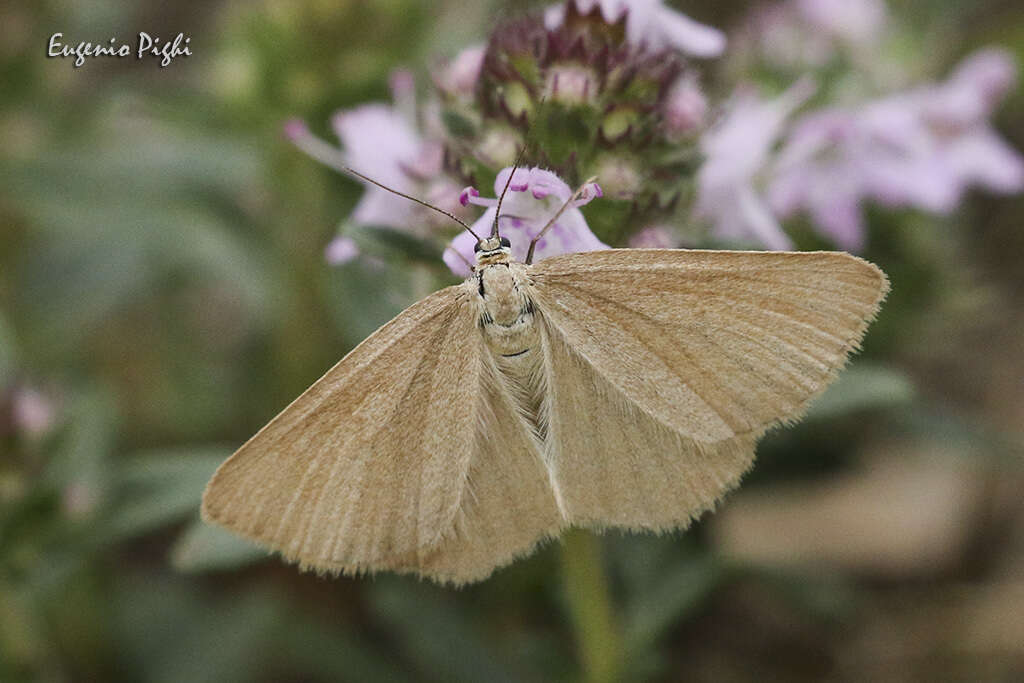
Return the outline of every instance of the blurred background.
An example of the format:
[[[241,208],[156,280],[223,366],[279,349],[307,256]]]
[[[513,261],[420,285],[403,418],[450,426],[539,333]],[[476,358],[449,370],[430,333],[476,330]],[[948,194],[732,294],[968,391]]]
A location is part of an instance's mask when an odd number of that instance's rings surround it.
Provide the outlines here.
[[[199,522],[198,505],[207,479],[223,459],[371,331],[425,293],[457,280],[440,260],[442,243],[390,230],[358,230],[348,218],[363,191],[360,185],[303,154],[283,134],[283,123],[296,116],[334,146],[328,122],[335,111],[394,99],[394,69],[408,69],[421,102],[431,98],[443,66],[467,46],[484,41],[500,21],[545,6],[537,3],[376,1],[13,2],[0,9],[0,681],[430,681],[655,680],[1022,680],[1024,676],[1024,199],[1011,182],[968,189],[940,211],[865,201],[859,252],[889,273],[893,289],[860,354],[800,425],[771,433],[759,446],[757,464],[739,490],[685,534],[572,536],[568,547],[555,542],[477,585],[454,591],[404,576],[325,579],[303,573]],[[753,85],[768,98],[811,71],[820,89],[809,109],[859,102],[946,81],[960,60],[982,46],[999,46],[1024,64],[1024,15],[1018,3],[999,0],[895,0],[887,4],[884,35],[871,49],[789,50],[822,33],[806,19],[769,30],[769,14],[802,4],[689,1],[670,5],[729,35],[721,58],[687,62],[699,77],[709,124],[729,110],[733,89]],[[193,53],[161,69],[155,59],[46,59],[47,40],[59,30],[69,43],[185,33]],[[1024,90],[1005,85],[985,113],[1008,149],[1024,150]],[[730,242],[684,227],[691,200],[685,190],[675,202],[672,244],[708,246]],[[797,248],[829,248],[836,243],[799,212],[782,223]],[[326,259],[324,249],[340,235],[354,237],[360,256]],[[601,224],[599,199],[583,210],[596,232]],[[606,242],[625,247],[629,236],[597,232]],[[474,177],[483,195],[491,195],[487,173]]]

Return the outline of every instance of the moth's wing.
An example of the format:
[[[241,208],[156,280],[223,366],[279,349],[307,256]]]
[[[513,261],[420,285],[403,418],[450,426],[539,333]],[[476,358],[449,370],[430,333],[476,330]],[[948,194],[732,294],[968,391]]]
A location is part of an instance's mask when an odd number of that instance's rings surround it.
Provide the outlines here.
[[[538,468],[536,449],[492,382],[477,319],[468,300],[472,289],[464,285],[445,289],[413,305],[364,341],[227,460],[209,483],[203,501],[203,516],[283,554],[286,558],[322,572],[356,573],[379,570],[414,572],[457,584],[486,576],[497,565],[527,550],[552,529],[534,508],[551,492],[545,481],[515,498],[514,483],[533,484],[527,473]],[[490,554],[475,534],[496,534],[484,540],[506,544]],[[491,443],[480,435],[487,429],[502,440]],[[516,513],[535,526],[520,525]]]
[[[205,491],[202,510],[205,517],[282,553],[287,558],[316,569],[353,572],[386,564],[389,557],[431,547],[451,525],[459,505],[473,447],[473,414],[467,407],[479,388],[480,345],[472,343],[476,322],[460,288],[450,287],[419,301],[366,339],[253,437],[219,468]]]
[[[396,558],[393,569],[420,573],[441,581],[461,584],[486,578],[493,570],[529,553],[541,540],[556,535],[566,523],[557,506],[547,470],[542,462],[539,442],[518,408],[491,355],[483,353],[481,392],[477,395],[475,445],[466,480],[465,492],[451,533],[429,551],[416,557]]]
[[[772,425],[798,418],[810,401],[828,385],[862,337],[889,285],[877,267],[847,254],[831,252],[800,253],[667,250],[612,250],[547,258],[532,268],[533,293],[540,313],[548,371],[549,461],[554,463],[556,485],[572,522],[660,529],[684,525],[734,485],[752,461],[756,439]]]

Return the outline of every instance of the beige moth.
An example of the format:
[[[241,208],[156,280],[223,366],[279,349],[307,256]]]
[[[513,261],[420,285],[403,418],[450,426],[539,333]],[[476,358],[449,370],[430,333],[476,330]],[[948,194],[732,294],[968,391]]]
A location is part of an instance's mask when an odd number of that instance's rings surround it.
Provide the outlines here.
[[[202,516],[318,572],[353,574],[389,570],[459,585],[480,580],[570,526],[662,531],[683,528],[718,501],[752,465],[757,439],[774,425],[794,421],[832,381],[861,340],[889,287],[885,275],[872,264],[843,252],[767,252],[654,249],[620,249],[554,256],[532,264],[533,244],[524,263],[512,258],[508,239],[499,235],[497,213],[490,237],[478,238],[471,276],[414,304],[367,338],[232,455],[216,472],[203,495]]]

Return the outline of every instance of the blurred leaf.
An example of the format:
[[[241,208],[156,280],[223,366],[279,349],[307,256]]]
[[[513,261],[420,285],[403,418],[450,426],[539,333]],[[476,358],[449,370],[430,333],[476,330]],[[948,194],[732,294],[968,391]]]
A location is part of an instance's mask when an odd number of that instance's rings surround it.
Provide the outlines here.
[[[480,626],[471,622],[468,611],[459,607],[459,594],[438,587],[414,584],[405,579],[388,577],[369,587],[371,605],[378,619],[392,632],[399,643],[401,651],[411,659],[429,679],[442,681],[493,682],[520,680],[510,663],[492,648]]]
[[[14,671],[20,669],[24,671],[30,666],[37,666],[49,655],[45,632],[39,621],[39,615],[30,601],[12,585],[0,579],[0,650],[4,655],[0,660],[0,679],[7,680],[9,675],[13,680]]]
[[[812,572],[795,569],[783,569],[754,565],[734,566],[735,573],[751,576],[772,586],[775,594],[788,600],[792,606],[818,619],[838,619],[849,614],[854,608],[857,602],[857,595],[855,587],[848,578],[839,573],[816,570]]]
[[[13,380],[17,361],[17,356],[13,331],[9,326],[2,312],[0,312],[0,389]]]
[[[154,683],[251,681],[273,679],[262,677],[268,664],[282,655],[278,650],[267,645],[275,642],[273,635],[280,624],[287,624],[285,605],[273,590],[259,586],[217,597],[202,594],[194,585],[159,574],[149,574],[123,579],[112,595],[120,648],[118,665],[135,673],[122,676],[122,680],[146,680]]]
[[[1024,464],[1024,446],[1021,442],[1019,435],[994,429],[983,423],[958,414],[946,407],[918,403],[901,415],[903,426],[915,435],[927,435],[928,439],[943,443],[956,448],[948,448],[949,452],[960,453],[967,457],[984,456],[1003,458],[1016,467]]]
[[[683,532],[661,535],[628,533],[624,531],[608,531],[603,534],[603,540],[615,577],[621,581],[629,592],[639,592],[646,586],[659,579],[664,573],[664,568],[680,561],[680,553],[685,557],[691,557],[695,551]]]
[[[93,502],[97,505],[104,501],[108,484],[107,460],[113,451],[116,426],[119,418],[114,397],[105,389],[94,386],[86,386],[67,392],[62,407],[66,427],[53,454],[44,471],[43,481],[49,486],[60,488],[71,486],[88,486],[97,497]]]
[[[268,553],[257,545],[238,536],[218,526],[205,523],[197,518],[179,537],[171,550],[171,561],[174,567],[180,571],[195,572],[237,569],[267,558]]]
[[[829,419],[868,409],[885,409],[909,403],[914,397],[914,388],[909,378],[902,372],[881,366],[864,363],[858,363],[844,370],[837,381],[813,402],[807,414],[807,419]]]
[[[387,263],[361,259],[330,271],[327,275],[328,302],[334,323],[350,347],[356,345],[414,301],[411,289],[410,269],[397,267]]]
[[[128,116],[120,112],[106,113],[96,130],[84,131],[83,139],[61,147],[55,153],[23,160],[4,169],[13,195],[37,199],[47,194],[54,196],[81,196],[83,190],[93,187],[108,193],[129,188],[145,196],[158,197],[183,191],[235,193],[258,181],[263,160],[260,146],[208,132],[196,126],[176,127],[164,120],[148,118],[142,110],[150,105],[137,98],[122,98],[117,108],[137,110]]]
[[[122,465],[119,474],[120,501],[104,525],[105,532],[114,538],[136,535],[147,532],[169,523],[176,522],[198,510],[204,488],[216,469],[230,454],[228,449],[209,448],[204,450],[170,450],[135,456]]]
[[[160,279],[180,270],[188,271],[190,279],[212,277],[245,302],[249,311],[260,312],[272,301],[273,281],[268,267],[253,247],[232,235],[223,221],[204,206],[124,199],[113,206],[101,199],[75,200],[66,196],[32,203],[32,213],[39,224],[51,227],[26,263],[22,284],[26,299],[34,301],[34,336],[51,344],[74,345],[80,333],[94,326],[119,305],[149,295]],[[75,223],[92,226],[88,234],[72,229]]]
[[[436,241],[422,238],[408,232],[384,226],[361,226],[341,229],[356,240],[362,251],[381,256],[386,256],[397,252],[404,257],[434,265],[440,261],[443,249]]]
[[[636,657],[652,646],[664,632],[690,614],[710,596],[722,577],[721,567],[715,558],[709,555],[695,555],[665,569],[660,577],[633,598],[625,610],[624,621],[624,631],[626,650],[631,658]]]
[[[317,622],[303,614],[296,614],[280,625],[279,636],[281,649],[287,652],[291,668],[301,668],[311,675],[321,676],[324,680],[357,683],[385,683],[410,679],[409,672],[400,668],[400,663],[391,652],[382,650],[379,643],[354,630],[332,623],[328,626]]]
[[[447,130],[453,137],[458,138],[472,139],[477,133],[477,126],[471,119],[458,112],[446,109],[442,113],[442,120]]]
[[[88,147],[78,145],[32,159],[0,163],[10,197],[33,225],[33,245],[17,274],[24,302],[30,301],[31,340],[65,348],[76,346],[80,333],[97,324],[116,307],[147,295],[166,277],[184,270],[192,282],[198,277],[212,278],[242,301],[251,313],[263,312],[279,287],[264,251],[236,227],[247,220],[240,203],[259,191],[260,158],[255,147],[189,129],[180,131],[150,120],[119,121],[116,116]]]

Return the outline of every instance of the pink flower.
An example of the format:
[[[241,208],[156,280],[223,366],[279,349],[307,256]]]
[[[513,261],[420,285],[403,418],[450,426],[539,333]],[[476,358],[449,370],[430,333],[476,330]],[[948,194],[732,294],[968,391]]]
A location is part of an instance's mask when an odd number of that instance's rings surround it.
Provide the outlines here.
[[[887,20],[887,10],[883,0],[793,0],[796,10],[811,28],[824,32],[847,43],[856,44],[875,44],[885,27]]]
[[[758,3],[748,16],[734,44],[740,54],[744,51],[775,66],[790,69],[821,68],[834,59],[841,48],[856,51],[872,49],[881,39],[887,24],[887,12],[883,0],[789,0],[789,2]]]
[[[486,51],[486,45],[480,44],[465,48],[453,59],[438,70],[434,76],[435,85],[444,92],[449,94],[468,98],[473,96],[480,73]]]
[[[724,51],[726,40],[724,34],[716,29],[696,22],[680,12],[663,5],[661,0],[566,0],[575,4],[581,14],[589,13],[597,4],[606,22],[613,23],[625,14],[627,41],[637,45],[643,44],[651,50],[674,49],[695,57],[717,57]],[[550,31],[563,24],[566,5],[563,3],[549,7],[545,14],[545,24]]]
[[[341,150],[313,135],[302,121],[295,118],[285,123],[284,130],[286,137],[302,150],[322,163],[343,172],[347,166],[395,190],[424,200],[456,214],[463,212],[456,201],[460,186],[442,172],[443,150],[441,141],[423,138],[414,126],[415,110],[414,85],[408,72],[399,70],[391,78],[396,106],[373,103],[338,112],[332,118],[333,127],[341,143]],[[358,225],[390,227],[409,232],[424,234],[439,226],[447,226],[451,223],[439,214],[395,195],[371,183],[364,183],[366,190],[350,217],[351,222]],[[354,256],[354,244],[350,245],[343,240],[329,246],[326,256],[333,263],[341,263]]]
[[[703,136],[701,146],[706,158],[697,175],[696,215],[711,221],[718,236],[725,239],[752,239],[771,249],[782,250],[790,248],[792,244],[764,202],[755,186],[756,178],[766,164],[770,153],[787,119],[814,91],[813,83],[803,78],[774,100],[763,100],[751,92],[741,92],[733,101],[720,122]]]
[[[910,94],[926,119],[938,127],[961,128],[983,123],[1003,98],[1016,84],[1016,65],[1012,56],[1004,50],[993,48],[984,48],[965,58],[945,83],[921,89]]]
[[[937,214],[953,210],[969,187],[977,185],[996,192],[1011,193],[1024,190],[1024,160],[994,132],[986,120],[1001,96],[1010,88],[1014,80],[1013,63],[1003,52],[988,49],[967,58],[946,82],[872,101],[855,109],[832,109],[811,114],[798,121],[778,158],[769,192],[772,208],[783,217],[805,210],[817,227],[844,249],[862,249],[865,237],[860,205],[867,199],[891,206],[910,206]]]
[[[629,238],[629,248],[635,248],[658,249],[668,249],[677,248],[681,243],[671,229],[665,226],[657,225],[644,228]]]
[[[31,387],[25,387],[15,391],[12,401],[12,419],[16,429],[31,438],[37,438],[45,434],[54,426],[56,419],[56,410],[50,399],[38,390]]]
[[[573,190],[554,173],[540,168],[519,168],[515,172],[502,204],[502,213],[499,223],[500,235],[510,239],[513,257],[520,261],[525,260],[530,242],[573,194]],[[608,248],[590,230],[579,208],[602,194],[599,186],[592,182],[537,244],[534,256],[537,261],[557,254],[590,251]],[[474,263],[476,239],[465,231],[454,239],[444,254],[444,261],[456,275],[467,276],[471,273],[466,263]],[[471,227],[478,235],[486,236],[490,234],[497,208],[498,198],[482,198],[474,188],[466,188],[460,196],[461,203],[489,207]],[[495,195],[500,195],[513,169],[509,167],[500,171],[495,180]]]
[[[671,136],[680,136],[690,134],[703,127],[708,107],[708,102],[699,85],[695,74],[689,73],[682,76],[673,84],[663,105],[662,115],[665,128]]]
[[[338,265],[346,263],[356,258],[359,254],[359,250],[355,242],[349,237],[342,235],[338,235],[325,248],[324,252],[327,263],[331,265]]]
[[[776,215],[789,216],[801,207],[806,209],[815,225],[843,249],[858,251],[864,246],[864,228],[859,208],[860,198],[864,191],[860,167],[871,163],[870,158],[862,154],[856,146],[844,148],[849,155],[843,157],[842,163],[831,163],[826,155],[822,164],[813,161],[822,151],[858,135],[853,119],[841,111],[824,111],[806,116],[799,121],[776,161],[775,176],[769,189],[769,201]]]

